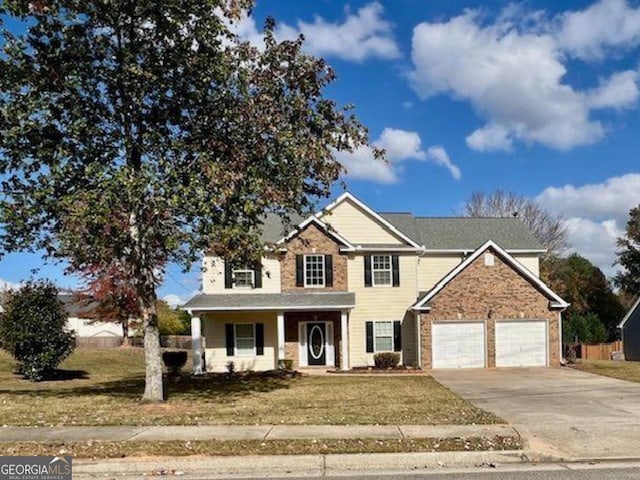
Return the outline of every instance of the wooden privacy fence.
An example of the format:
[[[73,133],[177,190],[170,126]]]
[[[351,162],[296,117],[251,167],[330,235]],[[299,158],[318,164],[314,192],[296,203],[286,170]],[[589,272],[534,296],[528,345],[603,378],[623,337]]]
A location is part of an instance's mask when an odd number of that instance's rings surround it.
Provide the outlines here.
[[[611,343],[589,344],[581,344],[579,349],[580,353],[579,358],[586,360],[612,360],[612,352],[617,351],[623,351],[623,342],[619,340]]]

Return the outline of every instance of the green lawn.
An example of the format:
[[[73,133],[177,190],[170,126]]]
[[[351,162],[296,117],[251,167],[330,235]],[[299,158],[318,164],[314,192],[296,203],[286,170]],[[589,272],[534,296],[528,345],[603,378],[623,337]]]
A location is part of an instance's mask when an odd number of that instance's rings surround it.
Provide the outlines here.
[[[472,405],[427,376],[392,376],[370,377],[345,375],[286,378],[255,376],[226,380],[220,377],[183,378],[181,382],[168,384],[168,401],[159,405],[144,405],[139,403],[144,383],[143,351],[133,349],[77,350],[62,366],[62,379],[37,383],[29,382],[12,373],[14,361],[5,353],[0,351],[0,425],[177,425],[210,424],[469,424],[501,423],[499,418]]]
[[[598,360],[584,360],[574,365],[575,368],[592,373],[634,382],[640,382],[640,362],[624,361]]]

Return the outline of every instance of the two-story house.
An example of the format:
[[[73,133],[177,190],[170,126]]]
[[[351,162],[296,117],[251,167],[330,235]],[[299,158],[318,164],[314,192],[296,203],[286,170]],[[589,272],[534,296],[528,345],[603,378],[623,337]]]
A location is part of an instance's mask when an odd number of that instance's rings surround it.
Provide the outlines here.
[[[375,352],[399,351],[402,364],[428,369],[440,368],[560,365],[561,313],[568,305],[539,279],[539,257],[545,250],[521,220],[514,218],[425,218],[406,213],[377,213],[347,192],[318,213],[307,218],[288,233],[277,217],[268,217],[263,234],[264,242],[277,245],[265,253],[260,265],[233,267],[222,258],[204,257],[202,291],[183,307],[191,313],[194,351],[194,371],[224,371],[230,360],[237,369],[267,370],[277,368],[280,360],[291,359],[295,367],[349,368],[372,365]],[[200,360],[204,351],[204,366]]]

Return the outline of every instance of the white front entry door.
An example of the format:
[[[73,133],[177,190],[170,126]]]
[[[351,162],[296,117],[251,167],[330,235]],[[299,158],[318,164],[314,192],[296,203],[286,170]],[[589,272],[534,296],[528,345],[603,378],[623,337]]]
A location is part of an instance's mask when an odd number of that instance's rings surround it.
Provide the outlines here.
[[[496,322],[496,367],[547,366],[547,322],[543,320],[505,320]]]
[[[485,366],[486,347],[485,336],[485,324],[482,320],[473,322],[432,322],[432,368],[481,368]]]

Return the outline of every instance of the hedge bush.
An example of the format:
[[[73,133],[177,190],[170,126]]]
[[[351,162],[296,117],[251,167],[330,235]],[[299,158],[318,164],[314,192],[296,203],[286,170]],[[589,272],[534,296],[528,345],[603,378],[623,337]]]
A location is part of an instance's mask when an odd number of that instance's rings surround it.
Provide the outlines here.
[[[375,367],[381,369],[385,369],[394,368],[398,366],[400,359],[400,354],[393,352],[382,352],[374,355],[374,361]]]
[[[75,333],[65,330],[67,316],[62,303],[58,298],[57,288],[50,282],[46,281],[25,283],[17,292],[10,294],[6,307],[6,311],[0,323],[0,341],[2,348],[9,352],[17,362],[17,372],[32,381],[40,381],[51,376],[59,364],[71,354],[75,347]]]
[[[165,365],[172,374],[178,374],[182,369],[186,363],[187,359],[187,352],[182,350],[178,351],[165,351],[162,355],[163,361]]]

